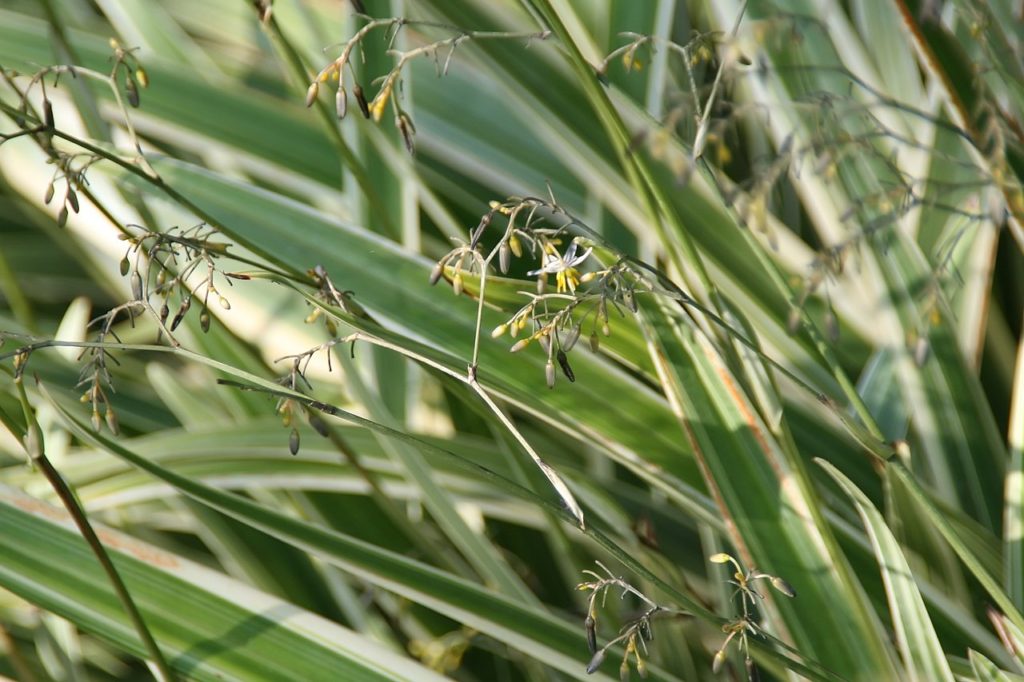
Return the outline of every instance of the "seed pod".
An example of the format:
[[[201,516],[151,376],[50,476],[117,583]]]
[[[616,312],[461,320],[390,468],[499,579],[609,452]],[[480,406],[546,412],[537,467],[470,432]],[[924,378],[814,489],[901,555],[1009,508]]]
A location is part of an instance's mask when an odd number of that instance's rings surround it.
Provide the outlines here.
[[[108,405],[105,412],[105,422],[112,435],[119,435],[119,421],[114,410]]]
[[[326,438],[330,435],[328,426],[324,420],[317,414],[310,412],[308,415],[308,421],[311,427],[322,437]]]
[[[530,340],[529,338],[524,338],[515,343],[510,349],[510,353],[515,353],[520,351],[527,346]]]
[[[776,576],[771,576],[771,583],[774,588],[788,597],[792,598],[796,597],[796,592],[788,582],[781,578]]]
[[[44,99],[42,104],[44,115],[44,125],[49,130],[53,130],[55,126],[54,117],[51,103],[49,99]]]
[[[508,272],[510,264],[510,257],[511,253],[507,241],[500,243],[498,254],[499,258],[499,268],[501,273],[504,274]]]
[[[368,103],[363,92],[362,87],[358,84],[356,84],[353,89],[353,93],[359,106],[361,112],[365,118],[370,119],[370,112]]]
[[[98,409],[94,406],[91,418],[91,424],[94,431],[99,432],[103,423],[99,413]]]
[[[610,326],[606,320],[602,325],[601,330],[602,334],[607,337],[608,336],[610,336],[611,330],[610,331]]]
[[[135,72],[135,76],[139,84],[144,88],[148,88],[149,82],[148,74],[142,66],[138,66]]]
[[[586,669],[586,674],[592,674],[596,672],[605,659],[606,653],[606,649],[601,649],[594,654]]]
[[[562,348],[567,352],[571,351],[579,339],[581,332],[580,325],[574,325],[562,341]]]
[[[585,620],[585,625],[588,648],[592,656],[597,650],[596,622],[592,615],[588,615]]]
[[[589,337],[589,345],[592,352],[598,352],[600,347],[600,341],[598,336],[596,332],[592,332]]]
[[[66,224],[68,217],[68,210],[66,205],[61,208],[58,215],[57,222],[58,227],[63,228]]]
[[[453,291],[456,296],[460,296],[463,291],[463,280],[461,274],[457,272],[454,276],[452,282]]]
[[[316,100],[319,92],[319,83],[315,80],[308,87],[305,99],[305,105],[307,108],[311,107]]]
[[[434,265],[429,277],[429,284],[432,286],[437,284],[441,277],[443,273],[443,266],[441,262]]]
[[[293,427],[290,433],[289,440],[289,450],[292,455],[296,455],[298,453],[300,444],[300,438],[299,433],[297,429]]]
[[[546,382],[549,389],[553,389],[555,384],[555,378],[556,378],[554,365],[549,358],[545,366],[545,372]]]
[[[177,328],[189,310],[191,303],[191,294],[183,302],[172,321],[170,328],[172,332]]]
[[[201,314],[199,319],[201,328],[204,333],[208,332],[210,328],[211,321],[210,316],[207,310],[203,310]]]
[[[137,301],[143,299],[143,289],[141,276],[137,270],[132,273],[130,280],[133,299]]]
[[[560,348],[555,355],[562,371],[566,377],[571,382],[575,382],[575,375],[568,361],[566,353]]]
[[[713,673],[718,673],[721,669],[722,666],[725,661],[726,657],[724,650],[719,650],[715,655],[713,659],[712,670]]]
[[[347,111],[347,90],[342,86],[340,86],[337,91],[335,100],[337,116],[339,120],[343,120],[345,118]]]
[[[125,276],[128,272],[130,268],[130,262],[127,256],[126,256],[121,259],[119,264],[119,268],[121,276]]]
[[[79,213],[80,207],[78,199],[77,194],[73,189],[69,188],[65,199],[75,213]]]
[[[134,108],[138,108],[140,101],[138,90],[134,80],[131,76],[128,76],[125,81],[125,88],[129,104]]]
[[[52,200],[54,196],[55,192],[55,188],[53,183],[51,182],[47,187],[44,197],[44,204],[49,204]]]
[[[53,105],[49,99],[43,99],[43,123],[46,127],[47,130],[53,130]]]
[[[165,324],[167,319],[169,315],[169,309],[168,305],[165,301],[160,310],[159,315],[161,324]]]
[[[518,258],[522,257],[522,246],[520,241],[517,236],[513,233],[508,240],[508,244],[513,254]]]

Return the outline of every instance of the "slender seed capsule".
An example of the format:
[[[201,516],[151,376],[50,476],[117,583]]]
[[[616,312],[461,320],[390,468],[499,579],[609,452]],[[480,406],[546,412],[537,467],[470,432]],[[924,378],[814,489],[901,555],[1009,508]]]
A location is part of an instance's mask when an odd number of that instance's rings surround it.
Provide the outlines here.
[[[77,194],[73,189],[69,188],[67,193],[66,200],[72,209],[76,214],[80,212],[80,207],[78,199]]]
[[[517,236],[513,233],[509,238],[508,243],[509,247],[512,252],[517,258],[521,258],[523,253],[521,243]]]
[[[149,82],[148,74],[143,67],[139,66],[135,71],[135,75],[138,82],[143,88],[148,88]]]
[[[575,382],[575,375],[568,361],[566,353],[560,348],[555,355],[562,371],[566,377],[571,382]]]
[[[592,332],[589,337],[589,345],[592,352],[598,352],[600,345],[600,340],[596,332]]]
[[[437,284],[441,277],[443,273],[443,266],[441,262],[435,264],[430,274],[429,279],[429,284],[432,286]]]
[[[530,340],[529,338],[525,338],[518,341],[510,348],[510,352],[515,353],[520,351],[527,346]]]
[[[189,310],[191,303],[191,294],[184,301],[180,307],[172,321],[170,328],[172,332],[177,328]]]
[[[54,117],[51,103],[49,99],[43,99],[44,125],[49,130],[53,130],[55,126]]]
[[[62,228],[66,225],[68,217],[68,210],[66,205],[63,206],[59,212],[57,220],[58,227]]]
[[[94,407],[91,418],[91,424],[94,431],[99,432],[103,422],[100,416],[98,409]]]
[[[308,416],[308,421],[311,427],[321,436],[327,438],[330,434],[329,429],[325,421],[318,415],[310,412]]]
[[[545,374],[547,385],[549,389],[553,389],[555,384],[555,378],[556,378],[554,365],[549,358],[545,366]]]
[[[713,673],[718,673],[726,659],[725,650],[719,650],[715,655],[713,659],[712,670]]]
[[[456,273],[453,278],[452,283],[453,291],[456,296],[460,296],[463,291],[463,281],[462,277],[460,273]]]
[[[165,302],[161,307],[159,315],[161,324],[165,324],[167,319],[169,315],[169,305]]]
[[[796,596],[796,592],[788,582],[781,578],[776,576],[771,576],[771,583],[774,588],[788,597],[793,598]]]
[[[341,120],[345,118],[347,111],[348,100],[347,99],[347,90],[342,86],[338,88],[335,101],[336,105],[336,111],[338,119]]]
[[[138,89],[133,78],[129,76],[125,81],[125,86],[128,102],[134,108],[138,108],[140,103]]]
[[[356,84],[353,89],[353,93],[359,106],[361,112],[365,118],[370,119],[370,109],[362,88],[359,84]]]
[[[134,300],[142,300],[143,296],[142,279],[138,271],[137,270],[132,273],[130,280],[132,293]]]
[[[587,674],[592,674],[597,671],[600,666],[603,662],[606,656],[606,649],[602,649],[596,652],[588,664],[586,671]]]
[[[121,276],[125,276],[128,272],[130,268],[130,262],[127,255],[120,260],[119,267]]]
[[[305,105],[307,108],[312,106],[316,100],[319,93],[319,82],[313,81],[308,88],[305,99]]]
[[[114,410],[109,407],[108,405],[105,412],[105,422],[112,435],[119,435],[119,421]]]
[[[502,323],[493,329],[491,333],[491,338],[498,338],[503,335],[508,331],[508,324]]]
[[[510,264],[510,258],[511,252],[507,241],[500,244],[498,253],[499,259],[499,268],[502,274],[504,274],[508,272]]]
[[[290,433],[289,440],[289,450],[292,455],[296,455],[298,453],[300,444],[300,437],[299,433],[297,429],[293,427]]]
[[[592,656],[597,650],[596,622],[592,615],[588,615],[585,620],[585,625],[588,648]]]
[[[211,320],[208,311],[204,310],[200,315],[199,319],[201,328],[204,333],[208,332],[210,328]]]
[[[46,192],[44,198],[44,203],[48,205],[52,200],[54,196],[55,192],[55,185],[51,182],[47,187]]]

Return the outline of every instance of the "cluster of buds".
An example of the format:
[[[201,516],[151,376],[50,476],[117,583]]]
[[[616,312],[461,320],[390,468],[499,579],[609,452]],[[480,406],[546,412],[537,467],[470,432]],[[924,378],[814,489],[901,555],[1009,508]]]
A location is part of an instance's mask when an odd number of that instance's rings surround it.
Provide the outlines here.
[[[149,84],[148,74],[133,55],[137,48],[125,48],[115,39],[111,37],[109,44],[114,53],[114,65],[112,75],[115,85],[120,77],[120,84],[124,89],[127,101],[134,108],[138,108],[140,104],[139,88],[146,88]]]
[[[756,602],[764,598],[753,586],[757,581],[766,581],[777,591],[789,598],[796,598],[796,593],[792,586],[782,578],[753,569],[744,571],[738,561],[728,553],[717,553],[708,559],[713,563],[723,564],[728,563],[735,569],[730,583],[736,586],[733,597],[738,599],[740,607],[740,615],[724,625],[723,630],[727,635],[725,640],[713,658],[713,671],[718,673],[726,659],[726,650],[733,641],[737,641],[740,649],[744,654],[747,673],[750,682],[755,682],[758,678],[757,669],[749,653],[748,635],[756,636],[761,630],[756,621]]]
[[[162,302],[157,314],[162,330],[170,334],[178,327],[192,307],[193,298],[201,298],[200,328],[205,332],[209,331],[211,320],[208,305],[212,296],[224,310],[230,310],[231,303],[218,289],[214,279],[217,272],[215,259],[226,254],[229,244],[213,240],[216,231],[202,224],[183,230],[173,228],[165,232],[146,231],[138,235],[122,235],[121,239],[130,244],[120,262],[120,273],[129,278],[134,303],[148,307],[150,298],[155,296]],[[169,296],[176,291],[180,302],[174,316],[170,316]],[[186,282],[197,272],[202,273],[202,280],[190,286]],[[225,276],[225,280],[230,284],[231,280]]]
[[[391,34],[387,42],[392,45],[399,30],[408,22],[401,18],[371,20],[346,42],[339,57],[322,68],[307,88],[305,103],[310,108],[318,98],[322,85],[332,81],[337,83],[335,98],[335,111],[339,121],[345,118],[349,107],[349,92],[346,85],[345,67],[352,71],[351,60],[354,51],[373,30],[383,28]],[[353,84],[351,93],[363,116],[377,123],[381,121],[390,102],[394,111],[394,125],[401,135],[407,151],[411,154],[415,152],[414,137],[416,130],[411,118],[402,108],[394,92],[399,88],[401,70],[408,58],[404,55],[398,59],[395,67],[382,78],[376,94],[369,101],[361,84],[357,82]]]
[[[589,326],[589,346],[596,353],[600,347],[600,335],[607,336],[611,333],[609,310],[615,310],[621,316],[639,311],[635,294],[652,290],[643,277],[622,258],[607,266],[603,261],[611,252],[604,248],[598,253],[600,245],[588,236],[577,235],[566,241],[571,229],[586,230],[585,226],[571,218],[562,225],[552,225],[546,214],[568,216],[557,204],[534,198],[513,198],[503,203],[491,202],[490,209],[470,233],[469,240],[448,252],[434,265],[429,282],[434,285],[443,278],[450,283],[455,294],[462,295],[468,276],[486,277],[490,265],[496,261],[500,273],[508,273],[513,255],[517,258],[528,256],[539,261],[539,266],[525,274],[536,279],[536,293],[520,292],[530,299],[508,319],[493,329],[490,336],[496,339],[507,334],[516,339],[509,352],[520,352],[536,341],[547,356],[545,375],[548,387],[554,387],[558,368],[571,383],[576,377],[567,356]],[[499,216],[508,221],[495,246],[485,254],[480,245],[485,232],[496,223]],[[598,268],[582,274],[579,268],[588,261]],[[548,291],[550,275],[555,276],[555,291]]]
[[[90,384],[80,398],[81,403],[90,403],[92,407],[91,424],[94,430],[98,432],[104,423],[113,435],[119,435],[119,421],[106,393],[101,385],[101,375],[105,372],[105,368],[101,370],[94,365],[89,373],[92,375],[82,379],[79,384],[86,383]]]
[[[647,651],[647,643],[653,640],[652,618],[658,613],[669,613],[673,611],[655,603],[623,579],[612,574],[606,566],[597,562],[607,575],[602,575],[589,570],[584,572],[594,579],[578,584],[577,589],[591,592],[588,602],[587,613],[584,623],[588,648],[591,658],[586,669],[587,674],[592,674],[598,670],[607,657],[609,650],[616,645],[624,644],[625,650],[619,671],[620,678],[624,681],[629,679],[631,666],[644,678],[647,672],[645,658]],[[638,617],[631,620],[621,628],[618,635],[599,647],[597,633],[598,601],[599,596],[603,608],[607,592],[614,588],[622,590],[622,597],[631,593],[644,604],[644,610]]]
[[[66,225],[70,212],[80,213],[80,202],[76,188],[87,187],[86,173],[91,165],[101,158],[87,153],[70,154],[56,149],[56,155],[52,161],[57,167],[45,190],[44,203],[49,205],[55,197],[58,183],[63,182],[64,188],[62,206],[58,214],[57,223],[61,228]]]

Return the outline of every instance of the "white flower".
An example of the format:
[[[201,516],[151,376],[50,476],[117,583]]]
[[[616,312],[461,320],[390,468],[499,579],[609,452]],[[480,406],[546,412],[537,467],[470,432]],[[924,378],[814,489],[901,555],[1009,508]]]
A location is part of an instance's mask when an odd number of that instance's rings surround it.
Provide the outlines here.
[[[585,252],[579,256],[575,255],[578,248],[578,243],[573,241],[563,256],[556,253],[545,253],[545,265],[541,268],[527,273],[528,276],[534,276],[542,274],[552,274],[565,271],[578,265],[584,261],[592,253],[592,248],[587,248]]]

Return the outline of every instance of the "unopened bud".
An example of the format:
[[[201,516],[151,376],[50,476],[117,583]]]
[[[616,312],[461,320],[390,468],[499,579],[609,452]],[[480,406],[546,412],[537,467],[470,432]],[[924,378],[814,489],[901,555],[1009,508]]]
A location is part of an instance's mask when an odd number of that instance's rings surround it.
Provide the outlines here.
[[[504,274],[508,272],[510,264],[510,248],[507,241],[500,244],[498,253],[499,259],[499,269]]]
[[[549,389],[553,389],[555,384],[555,377],[556,379],[554,363],[549,359],[545,366],[545,372],[546,382]]]
[[[311,107],[316,100],[319,92],[319,83],[315,81],[311,83],[307,90],[305,101],[306,108]]]

